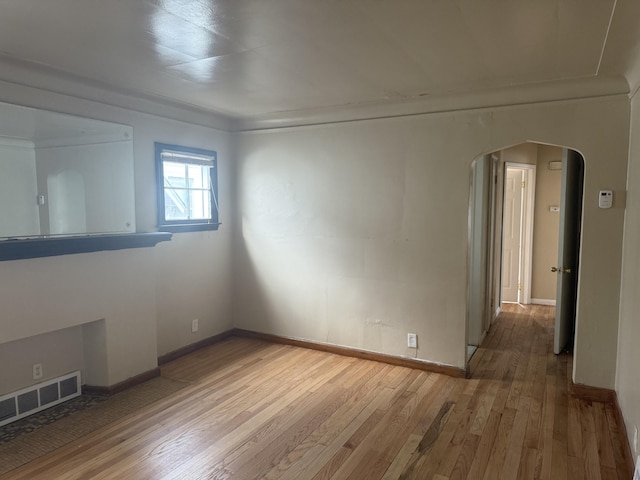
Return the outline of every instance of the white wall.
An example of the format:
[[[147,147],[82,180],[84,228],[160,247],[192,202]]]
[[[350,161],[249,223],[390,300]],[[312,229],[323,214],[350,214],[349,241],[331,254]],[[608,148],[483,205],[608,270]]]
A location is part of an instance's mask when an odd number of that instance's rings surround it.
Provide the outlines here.
[[[234,204],[235,198],[234,161],[230,146],[230,135],[224,132],[156,117],[151,121],[133,123],[136,190],[136,223],[139,231],[155,231],[157,223],[155,166],[154,161],[154,141],[213,150],[217,152],[220,219],[221,225],[218,231],[181,233],[174,234],[171,242],[159,244],[156,248],[155,272],[156,276],[156,314],[158,329],[158,355],[162,355],[195,342],[230,329],[233,325],[232,307],[233,297],[232,239],[236,217]],[[199,332],[191,334],[191,322],[195,317],[199,319]]]
[[[31,235],[40,235],[39,216],[37,201],[36,166],[34,148],[33,143],[0,138],[0,205],[7,207],[0,210],[0,237]]]
[[[16,391],[31,384],[30,380],[22,369],[12,367],[26,364],[30,366],[36,362],[46,366],[43,370],[43,377],[40,381],[45,381],[73,371],[83,365],[83,346],[82,329],[78,327],[71,327],[17,341],[2,344],[0,351],[0,364],[9,368],[0,368],[0,394]]]
[[[640,427],[640,382],[639,378],[640,352],[637,343],[640,338],[640,323],[639,319],[640,303],[640,257],[637,252],[640,241],[640,97],[636,94],[631,103],[630,148],[629,157],[627,206],[625,221],[623,265],[618,344],[616,390],[625,421],[630,444],[633,450],[633,434],[635,425]],[[640,451],[635,451],[634,460]]]
[[[157,222],[154,151],[154,140],[216,150],[218,155],[221,220],[223,224],[218,231],[176,234],[173,241],[162,244],[155,248],[126,250],[4,262],[0,263],[0,355],[7,355],[7,342],[21,342],[25,349],[19,357],[10,358],[12,368],[21,373],[11,384],[31,385],[31,367],[39,355],[28,337],[81,325],[85,344],[90,342],[107,360],[106,369],[90,365],[87,382],[93,385],[111,385],[157,366],[157,356],[227,329],[231,327],[231,242],[233,223],[232,205],[233,186],[228,134],[212,129],[13,84],[0,82],[0,101],[31,106],[133,126],[136,229],[141,232],[155,231]],[[190,334],[191,318],[199,318],[200,330],[197,334]],[[57,366],[43,364],[45,372],[56,370]],[[0,394],[7,390],[0,385]]]
[[[3,309],[0,326],[2,333],[0,351],[5,349],[4,342],[27,340],[31,337],[104,319],[106,327],[104,335],[94,340],[96,350],[106,349],[108,362],[100,370],[87,372],[84,379],[92,385],[110,385],[155,367],[157,358],[155,304],[155,253],[153,249],[136,249],[2,262],[0,270],[0,303]],[[23,372],[22,381],[27,385],[31,384],[31,365],[40,357],[40,351],[35,349],[11,360],[12,369]],[[57,365],[42,364],[46,372],[59,369]],[[68,359],[59,356],[55,361],[68,365]],[[84,369],[84,365],[77,365],[73,369]],[[28,351],[29,342],[24,342],[23,346]]]
[[[408,356],[461,367],[465,365],[467,252],[470,162],[480,155],[527,141],[565,145],[582,152],[586,160],[584,220],[574,381],[602,387],[613,387],[615,373],[623,204],[606,211],[597,208],[597,190],[609,187],[624,197],[628,134],[628,98],[617,97],[336,124],[241,134],[238,143],[238,206],[241,223],[236,254],[237,284],[236,323],[239,327],[392,354]],[[406,332],[418,332],[419,346],[417,353],[406,347]]]

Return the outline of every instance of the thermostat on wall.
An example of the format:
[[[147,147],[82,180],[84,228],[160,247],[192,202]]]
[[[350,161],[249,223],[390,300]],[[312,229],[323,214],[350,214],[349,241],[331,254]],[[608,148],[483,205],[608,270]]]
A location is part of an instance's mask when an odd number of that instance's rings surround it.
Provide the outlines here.
[[[611,190],[601,190],[599,193],[599,207],[602,208],[612,208],[613,194]]]

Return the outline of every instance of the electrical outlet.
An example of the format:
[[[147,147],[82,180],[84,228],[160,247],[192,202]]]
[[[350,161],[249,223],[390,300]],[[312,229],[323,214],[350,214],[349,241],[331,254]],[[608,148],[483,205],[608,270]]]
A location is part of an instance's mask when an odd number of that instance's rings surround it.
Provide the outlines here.
[[[417,334],[413,333],[409,333],[407,339],[407,344],[409,348],[417,348]]]
[[[43,371],[42,364],[34,364],[32,368],[33,372],[33,379],[36,380],[41,379],[43,376]]]
[[[193,333],[195,333],[198,331],[199,327],[199,321],[197,318],[192,320],[191,328],[191,332]]]

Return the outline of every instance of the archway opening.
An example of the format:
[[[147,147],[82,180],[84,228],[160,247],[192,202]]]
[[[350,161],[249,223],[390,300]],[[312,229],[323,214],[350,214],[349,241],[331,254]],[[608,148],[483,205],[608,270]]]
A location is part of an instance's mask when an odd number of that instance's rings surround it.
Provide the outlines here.
[[[578,152],[562,147],[532,142],[527,142],[479,156],[471,165],[471,184],[469,218],[469,260],[467,334],[467,362],[481,344],[492,323],[501,312],[504,304],[561,306],[556,311],[556,341],[554,347],[556,353],[573,345],[575,329],[575,306],[577,287],[584,160]]]

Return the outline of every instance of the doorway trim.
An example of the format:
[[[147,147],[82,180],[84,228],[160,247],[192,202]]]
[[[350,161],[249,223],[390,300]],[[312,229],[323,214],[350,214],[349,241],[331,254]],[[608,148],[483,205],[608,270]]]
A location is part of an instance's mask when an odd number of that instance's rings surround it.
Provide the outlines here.
[[[527,304],[531,303],[532,264],[533,254],[533,238],[535,199],[536,165],[532,164],[509,162],[505,162],[504,167],[504,177],[506,180],[507,170],[510,168],[524,171],[525,185],[522,201],[521,214],[521,226],[522,232],[520,242],[520,281],[522,288],[518,293],[517,303]],[[502,250],[499,255],[501,259],[500,264],[502,272]],[[500,290],[502,301],[502,281],[501,279]],[[501,231],[504,232],[504,222],[501,226]],[[503,187],[503,205],[504,201],[505,190]]]

